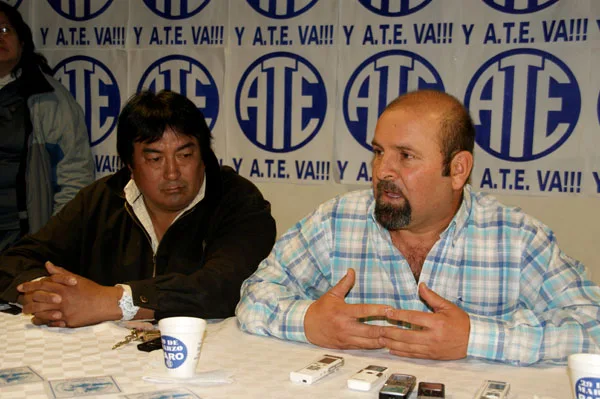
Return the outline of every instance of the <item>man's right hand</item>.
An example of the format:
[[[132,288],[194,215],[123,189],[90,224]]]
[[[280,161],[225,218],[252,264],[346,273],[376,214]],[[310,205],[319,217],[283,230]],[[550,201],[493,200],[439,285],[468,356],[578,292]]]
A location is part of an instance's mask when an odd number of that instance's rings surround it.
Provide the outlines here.
[[[23,314],[29,314],[38,315],[46,320],[45,324],[58,327],[64,327],[63,314],[61,311],[63,297],[58,293],[62,286],[73,286],[77,284],[77,280],[73,276],[61,274],[47,276],[34,281],[22,284],[18,288],[20,292],[17,302],[23,306]],[[49,268],[48,264],[52,265],[51,262],[46,262],[46,268]],[[24,285],[29,289],[23,290]]]
[[[375,349],[383,347],[379,341],[381,326],[369,325],[359,321],[358,319],[370,317],[386,317],[386,312],[391,309],[388,305],[366,304],[345,304],[345,297],[355,283],[355,273],[354,269],[349,269],[346,275],[331,289],[322,296],[309,307],[304,319],[304,327],[306,338],[312,343],[319,346],[336,349]]]

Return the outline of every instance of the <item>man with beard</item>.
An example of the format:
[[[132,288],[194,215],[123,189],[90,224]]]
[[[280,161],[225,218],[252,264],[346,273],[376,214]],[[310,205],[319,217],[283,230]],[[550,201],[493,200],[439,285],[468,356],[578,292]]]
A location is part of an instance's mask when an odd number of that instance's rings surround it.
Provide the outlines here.
[[[472,169],[475,130],[467,110],[452,96],[437,91],[417,91],[401,96],[388,105],[378,120],[373,141],[373,189],[348,193],[325,203],[287,232],[275,245],[270,255],[242,286],[242,298],[235,311],[242,329],[249,332],[339,349],[367,349],[386,348],[397,356],[448,360],[469,357],[525,365],[541,361],[564,363],[570,353],[600,351],[600,289],[586,278],[583,265],[561,252],[551,231],[543,224],[517,209],[504,206],[488,195],[472,191],[468,181]]]
[[[37,233],[24,238],[0,256],[0,294],[4,301],[21,303],[24,313],[31,314],[33,324],[61,327],[78,327],[110,320],[157,319],[173,316],[193,316],[205,318],[224,318],[233,315],[242,283],[270,251],[275,240],[275,224],[270,212],[270,205],[255,186],[227,166],[220,166],[211,146],[212,136],[202,113],[192,101],[177,93],[165,90],[157,94],[147,91],[135,94],[124,107],[119,117],[117,129],[117,151],[126,167],[86,187]]]

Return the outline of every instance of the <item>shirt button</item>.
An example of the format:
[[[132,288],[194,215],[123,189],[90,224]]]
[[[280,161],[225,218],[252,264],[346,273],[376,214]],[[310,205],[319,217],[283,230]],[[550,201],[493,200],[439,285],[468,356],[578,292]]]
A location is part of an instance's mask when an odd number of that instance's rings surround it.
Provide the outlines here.
[[[143,303],[147,303],[149,302],[147,297],[142,295],[142,296],[139,297],[139,300]]]

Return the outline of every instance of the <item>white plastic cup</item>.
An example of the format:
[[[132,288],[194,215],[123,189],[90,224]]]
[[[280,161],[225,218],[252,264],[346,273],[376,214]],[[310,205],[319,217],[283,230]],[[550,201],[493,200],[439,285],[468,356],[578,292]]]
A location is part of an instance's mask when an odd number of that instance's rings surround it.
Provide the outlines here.
[[[573,354],[568,357],[568,371],[574,399],[600,399],[600,354]]]
[[[198,362],[206,324],[205,319],[190,317],[171,317],[159,320],[159,327],[161,334],[161,339],[167,373],[170,377],[179,378],[190,378],[194,376]]]

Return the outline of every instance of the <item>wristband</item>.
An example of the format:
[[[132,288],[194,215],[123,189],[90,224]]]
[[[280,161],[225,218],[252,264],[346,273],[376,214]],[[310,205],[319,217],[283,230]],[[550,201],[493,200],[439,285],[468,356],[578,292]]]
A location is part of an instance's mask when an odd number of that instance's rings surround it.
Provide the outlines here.
[[[133,301],[131,288],[129,285],[121,284],[115,284],[123,288],[123,292],[122,296],[119,301],[118,304],[122,312],[122,316],[121,320],[126,321],[132,320],[136,315],[140,308],[140,307],[134,305]]]

